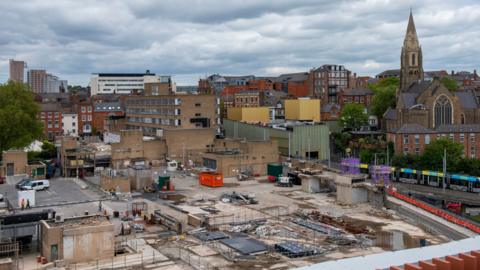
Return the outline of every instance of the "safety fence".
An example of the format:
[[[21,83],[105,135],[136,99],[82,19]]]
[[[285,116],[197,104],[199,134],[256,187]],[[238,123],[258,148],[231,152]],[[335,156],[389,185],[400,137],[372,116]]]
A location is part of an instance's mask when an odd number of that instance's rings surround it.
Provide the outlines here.
[[[426,211],[444,219],[450,222],[480,234],[480,227],[468,221],[454,216],[444,211],[434,207],[415,199],[395,191],[392,189],[388,189],[388,194],[396,198],[418,207]]]

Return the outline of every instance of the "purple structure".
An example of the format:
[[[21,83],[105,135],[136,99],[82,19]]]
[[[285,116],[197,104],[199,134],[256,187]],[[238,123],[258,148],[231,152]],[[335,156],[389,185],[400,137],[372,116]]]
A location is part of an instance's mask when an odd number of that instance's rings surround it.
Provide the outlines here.
[[[341,170],[343,174],[360,174],[360,159],[358,158],[343,158],[341,162]]]
[[[370,175],[372,180],[374,184],[386,186],[390,186],[390,179],[392,171],[390,166],[382,165],[376,165],[374,166],[370,166]]]

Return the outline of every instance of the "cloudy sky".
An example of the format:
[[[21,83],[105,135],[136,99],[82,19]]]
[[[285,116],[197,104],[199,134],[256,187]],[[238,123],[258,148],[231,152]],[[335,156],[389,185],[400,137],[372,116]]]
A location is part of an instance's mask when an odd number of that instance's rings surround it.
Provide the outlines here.
[[[398,68],[400,51],[407,23],[410,7],[413,8],[416,25],[423,51],[425,69],[467,70],[480,69],[480,0],[424,0],[420,1],[398,0],[335,1],[327,0],[273,0],[268,1],[238,0],[166,0],[52,1],[37,0],[9,1],[0,1],[0,82],[6,81],[8,76],[8,59],[13,58],[27,61],[29,68],[43,68],[68,80],[72,84],[88,85],[90,73],[101,72],[142,72],[148,69],[158,74],[171,74],[179,85],[196,84],[199,78],[211,73],[234,74],[278,75],[282,73],[302,71],[325,64],[343,64],[352,71],[362,75],[373,75],[385,69]]]

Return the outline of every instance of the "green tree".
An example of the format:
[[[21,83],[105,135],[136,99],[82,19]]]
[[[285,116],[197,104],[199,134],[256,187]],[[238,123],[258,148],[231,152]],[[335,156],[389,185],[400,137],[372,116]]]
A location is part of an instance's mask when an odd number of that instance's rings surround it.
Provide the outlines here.
[[[354,103],[349,103],[351,104],[346,104],[342,109],[339,120],[341,125],[344,129],[353,130],[357,129],[364,125],[368,123],[368,117],[366,113],[365,112],[365,108],[363,105]]]
[[[455,91],[459,88],[458,87],[456,80],[453,79],[448,77],[443,77],[440,82],[450,91]]]
[[[7,150],[13,148],[21,148],[29,145],[34,140],[42,137],[42,124],[37,118],[37,114],[39,110],[38,106],[34,101],[32,93],[29,92],[25,84],[10,82],[0,85],[0,151]]]
[[[418,168],[419,160],[420,160],[420,156],[416,155],[408,154],[406,155],[395,155],[392,159],[392,166],[396,167],[409,168],[421,169],[422,168]]]
[[[420,161],[422,168],[433,170],[441,171],[443,168],[443,160],[445,148],[447,155],[447,171],[453,171],[457,168],[459,163],[462,158],[463,152],[463,147],[460,143],[452,141],[446,138],[441,138],[432,142],[426,146],[424,152],[421,156]]]
[[[480,161],[479,159],[471,158],[462,158],[458,163],[456,169],[455,167],[454,172],[464,174],[475,176],[479,176],[480,174]],[[447,154],[447,161],[448,159],[448,152]]]
[[[374,93],[374,94],[370,108],[370,112],[375,115],[379,118],[382,118],[386,110],[390,107],[395,108],[396,104],[396,91],[399,86],[399,78],[388,78],[381,80],[377,83],[368,85],[369,87]]]

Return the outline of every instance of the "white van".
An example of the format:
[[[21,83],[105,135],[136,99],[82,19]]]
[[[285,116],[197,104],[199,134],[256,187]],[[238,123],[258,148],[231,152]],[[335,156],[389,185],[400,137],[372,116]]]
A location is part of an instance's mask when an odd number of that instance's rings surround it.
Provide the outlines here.
[[[21,186],[22,191],[23,190],[48,190],[49,186],[49,180],[32,180]]]

